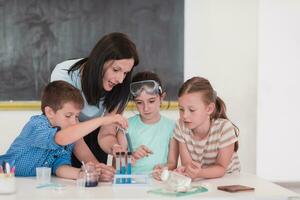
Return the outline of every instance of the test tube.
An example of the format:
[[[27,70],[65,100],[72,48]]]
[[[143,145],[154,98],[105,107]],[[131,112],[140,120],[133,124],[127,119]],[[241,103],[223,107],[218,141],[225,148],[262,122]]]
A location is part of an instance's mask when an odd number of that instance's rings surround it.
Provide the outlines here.
[[[126,174],[126,165],[125,156],[125,152],[121,152],[121,174],[124,174],[122,175]],[[124,178],[122,178],[122,183],[125,183],[126,181],[126,179]]]
[[[127,171],[126,171],[128,175],[131,175],[131,167],[132,163],[131,162],[131,158],[132,152],[128,152],[127,155]],[[127,183],[131,183],[131,178],[127,178]]]
[[[121,174],[121,171],[120,160],[121,162],[120,157],[120,152],[117,152],[116,155],[116,174]],[[120,183],[120,179],[118,177],[116,180],[116,183]]]
[[[128,152],[133,152],[133,149],[131,140],[130,136],[128,132],[125,133],[125,134],[128,146]]]

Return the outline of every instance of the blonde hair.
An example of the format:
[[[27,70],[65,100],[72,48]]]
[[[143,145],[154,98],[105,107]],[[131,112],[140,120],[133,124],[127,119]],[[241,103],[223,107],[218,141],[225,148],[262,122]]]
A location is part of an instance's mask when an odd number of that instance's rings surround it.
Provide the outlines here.
[[[218,97],[216,92],[208,80],[202,77],[194,77],[190,79],[189,79],[183,83],[183,84],[180,88],[178,93],[178,97],[180,97],[186,94],[199,92],[202,94],[203,100],[206,105],[210,105],[208,104],[213,103],[215,104],[215,108],[213,112],[210,117],[212,119],[216,119],[220,118],[227,119],[229,120],[226,114],[226,106],[223,100],[219,97]],[[238,127],[233,124],[237,130],[235,130],[235,133],[237,137],[238,135]],[[238,149],[238,142],[235,143],[235,149],[233,150],[237,151]]]

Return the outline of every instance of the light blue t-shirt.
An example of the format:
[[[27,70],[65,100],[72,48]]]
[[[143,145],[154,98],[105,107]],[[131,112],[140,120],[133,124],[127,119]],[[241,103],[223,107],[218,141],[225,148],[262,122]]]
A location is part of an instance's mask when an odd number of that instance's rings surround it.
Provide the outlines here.
[[[36,176],[36,167],[52,167],[52,174],[55,174],[57,168],[63,165],[71,165],[71,156],[73,148],[73,144],[62,146],[58,145],[55,141],[54,137],[58,130],[56,127],[52,127],[45,115],[37,115],[31,117],[30,121],[25,125],[20,134],[14,141],[11,145],[6,154],[0,156],[0,163],[5,161],[11,163],[14,161],[15,165],[15,172],[16,176]]]
[[[132,168],[132,173],[150,173],[153,169],[155,165],[160,164],[166,163],[168,155],[169,149],[169,142],[173,135],[173,131],[175,127],[175,121],[162,116],[158,122],[154,124],[146,124],[142,122],[139,114],[138,114],[128,119],[129,125],[128,132],[131,138],[133,150],[134,152],[139,146],[143,145],[147,146],[153,153],[148,156],[141,159],[137,160],[136,164]]]
[[[58,64],[56,66],[52,72],[50,81],[62,80],[67,82],[71,84],[80,90],[82,95],[84,99],[84,107],[81,112],[79,118],[80,121],[85,121],[89,119],[101,116],[105,113],[105,109],[103,105],[103,100],[105,99],[100,99],[99,105],[98,107],[94,105],[89,105],[86,100],[85,96],[82,90],[81,84],[81,80],[80,71],[79,69],[69,74],[68,71],[70,68],[72,66],[81,59],[75,59],[73,60],[68,60]]]

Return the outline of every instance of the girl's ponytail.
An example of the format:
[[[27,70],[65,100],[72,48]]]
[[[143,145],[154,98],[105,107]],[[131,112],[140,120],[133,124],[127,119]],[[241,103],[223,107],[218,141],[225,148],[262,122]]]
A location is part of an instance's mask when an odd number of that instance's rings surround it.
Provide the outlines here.
[[[224,102],[221,98],[217,96],[215,102],[215,109],[211,116],[211,119],[217,119],[219,118],[228,119],[227,115],[226,114],[226,106]]]

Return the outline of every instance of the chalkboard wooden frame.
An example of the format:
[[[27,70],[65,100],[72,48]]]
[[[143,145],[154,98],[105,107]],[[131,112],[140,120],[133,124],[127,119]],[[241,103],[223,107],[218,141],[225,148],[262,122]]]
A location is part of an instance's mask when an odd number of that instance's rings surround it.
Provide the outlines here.
[[[0,111],[6,111],[27,110],[40,110],[41,102],[39,101],[4,101],[0,102]],[[164,101],[161,106],[161,110],[178,110],[178,102],[176,101]],[[134,102],[129,102],[125,110],[128,111],[137,110],[135,105]]]

